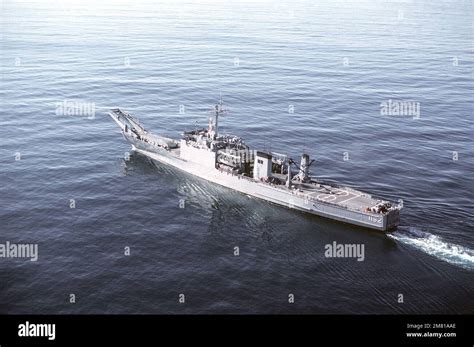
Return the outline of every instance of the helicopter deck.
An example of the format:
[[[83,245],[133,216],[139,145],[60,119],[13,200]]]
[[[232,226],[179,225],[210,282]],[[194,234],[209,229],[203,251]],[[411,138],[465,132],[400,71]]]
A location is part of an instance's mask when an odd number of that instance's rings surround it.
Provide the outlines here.
[[[369,208],[381,201],[368,194],[346,187],[335,186],[328,184],[318,182],[306,183],[301,183],[292,181],[292,188],[305,196],[308,200],[314,200],[337,205],[353,210],[361,211],[365,212],[367,208]],[[282,184],[286,183],[287,176],[282,174],[275,174],[274,172],[273,176],[279,179]]]

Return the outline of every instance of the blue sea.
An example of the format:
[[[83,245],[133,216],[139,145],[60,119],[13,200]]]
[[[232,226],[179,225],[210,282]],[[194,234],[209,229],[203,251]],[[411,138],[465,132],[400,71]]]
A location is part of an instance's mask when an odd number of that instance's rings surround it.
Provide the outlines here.
[[[37,244],[38,261],[22,258],[0,257],[0,313],[14,314],[229,313],[415,314],[422,313],[474,313],[474,272],[474,148],[473,1],[164,1],[6,1],[1,1],[0,28],[0,243]],[[387,234],[347,225],[263,202],[195,178],[133,152],[106,111],[117,106],[135,115],[149,131],[179,138],[181,131],[205,126],[220,95],[229,113],[219,121],[221,132],[242,136],[251,147],[285,153],[297,159],[304,151],[317,161],[311,166],[313,176],[404,203],[399,230]],[[365,245],[365,260],[325,257],[325,245],[335,242]],[[420,108],[417,114],[383,114],[380,106],[390,101],[410,103]]]

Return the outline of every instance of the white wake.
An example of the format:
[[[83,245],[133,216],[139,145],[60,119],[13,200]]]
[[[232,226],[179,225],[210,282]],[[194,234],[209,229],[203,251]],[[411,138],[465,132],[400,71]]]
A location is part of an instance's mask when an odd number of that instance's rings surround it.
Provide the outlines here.
[[[474,251],[466,247],[444,241],[441,237],[430,233],[418,230],[413,227],[406,228],[402,227],[387,236],[405,244],[418,248],[426,253],[444,261],[460,266],[467,269],[474,270]]]

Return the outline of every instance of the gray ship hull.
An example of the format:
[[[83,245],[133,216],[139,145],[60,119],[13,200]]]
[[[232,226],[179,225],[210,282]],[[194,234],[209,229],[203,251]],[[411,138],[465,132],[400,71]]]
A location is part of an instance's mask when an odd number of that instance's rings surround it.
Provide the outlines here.
[[[183,139],[180,146],[176,141],[149,133],[140,125],[136,119],[117,109],[109,113],[121,128],[123,136],[131,145],[134,150],[150,158],[208,181],[259,199],[289,208],[347,223],[381,231],[388,231],[394,229],[398,226],[400,218],[400,207],[396,206],[382,212],[371,210],[368,206],[377,206],[385,201],[373,197],[365,193],[346,187],[312,181],[308,183],[301,182],[289,185],[281,185],[281,177],[276,184],[263,178],[258,179],[235,171],[223,169],[217,165],[215,157],[210,156],[214,151],[194,147],[188,148]],[[274,177],[282,176],[277,173],[272,173]],[[129,122],[123,121],[124,117]],[[131,121],[126,117],[130,117]]]
[[[303,196],[299,196],[296,192],[292,193],[277,187],[262,185],[251,180],[244,179],[238,176],[234,176],[230,174],[217,172],[213,173],[208,170],[203,170],[197,165],[175,157],[165,150],[157,150],[152,146],[141,142],[131,137],[124,136],[131,143],[134,150],[150,158],[211,182],[222,186],[262,200],[274,203],[278,205],[316,215],[338,221],[381,231],[388,231],[396,228],[399,223],[399,210],[395,210],[386,215],[380,215],[374,216],[373,214],[356,211],[352,211],[336,205],[307,199]]]

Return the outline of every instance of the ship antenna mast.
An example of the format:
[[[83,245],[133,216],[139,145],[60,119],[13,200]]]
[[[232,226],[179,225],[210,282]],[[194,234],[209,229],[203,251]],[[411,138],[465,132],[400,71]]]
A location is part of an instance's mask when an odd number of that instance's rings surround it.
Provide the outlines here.
[[[219,115],[223,115],[225,112],[225,110],[223,108],[223,104],[222,93],[220,93],[220,99],[218,104],[216,105],[215,106],[215,136],[217,139],[218,135],[218,121]]]

